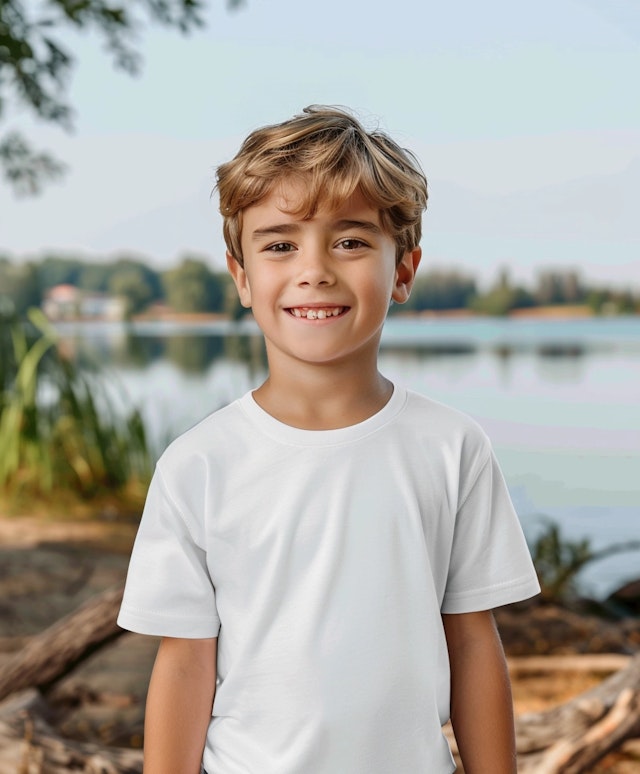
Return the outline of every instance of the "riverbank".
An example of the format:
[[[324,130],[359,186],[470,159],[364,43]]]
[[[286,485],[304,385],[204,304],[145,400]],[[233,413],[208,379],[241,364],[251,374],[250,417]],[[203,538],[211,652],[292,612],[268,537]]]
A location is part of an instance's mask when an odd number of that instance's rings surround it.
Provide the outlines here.
[[[594,310],[587,305],[546,305],[516,309],[509,312],[503,317],[508,319],[563,320],[587,319],[596,317]],[[132,316],[132,322],[165,322],[189,324],[230,322],[229,316],[225,314],[204,312],[200,313],[179,313],[163,307],[156,309],[152,308],[146,312]],[[466,308],[412,312],[398,311],[391,316],[396,318],[420,320],[425,319],[441,319],[446,320],[469,319],[482,319],[488,316]],[[247,313],[247,319],[252,316]]]
[[[514,309],[506,314],[504,318],[523,319],[546,319],[553,320],[594,318],[596,314],[592,308],[586,305],[546,305]],[[410,319],[463,319],[484,318],[488,316],[469,309],[463,308],[448,310],[427,310],[419,312],[400,312],[396,315]]]

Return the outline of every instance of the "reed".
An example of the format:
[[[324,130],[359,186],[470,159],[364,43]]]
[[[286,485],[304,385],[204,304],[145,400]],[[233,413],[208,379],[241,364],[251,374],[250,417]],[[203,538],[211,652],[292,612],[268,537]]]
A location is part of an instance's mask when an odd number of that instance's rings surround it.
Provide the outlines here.
[[[38,309],[29,311],[29,328],[17,320],[3,321],[0,339],[0,490],[5,498],[44,498],[54,502],[56,497],[88,500],[106,496],[112,498],[143,499],[150,476],[153,463],[144,423],[138,408],[123,409],[127,400],[116,400],[118,385],[99,369],[92,371],[80,368],[59,350],[57,333]]]

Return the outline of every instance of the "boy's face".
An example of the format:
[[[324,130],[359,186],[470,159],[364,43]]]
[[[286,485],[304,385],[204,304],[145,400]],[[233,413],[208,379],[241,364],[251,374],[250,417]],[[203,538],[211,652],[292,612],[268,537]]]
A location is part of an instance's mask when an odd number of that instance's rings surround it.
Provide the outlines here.
[[[407,299],[420,258],[420,248],[405,254],[397,266],[395,241],[381,229],[379,214],[358,191],[333,212],[321,209],[309,220],[294,214],[300,190],[296,185],[283,182],[265,199],[244,211],[241,241],[244,259],[244,269],[228,254],[227,259],[243,305],[250,308],[265,337],[270,368],[286,360],[318,364],[336,363],[347,359],[376,357],[381,332],[391,298],[401,304]]]

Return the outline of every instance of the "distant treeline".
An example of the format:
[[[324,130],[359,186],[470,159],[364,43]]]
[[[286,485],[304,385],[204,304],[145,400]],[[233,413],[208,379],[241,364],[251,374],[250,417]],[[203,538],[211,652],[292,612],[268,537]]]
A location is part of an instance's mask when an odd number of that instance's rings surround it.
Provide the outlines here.
[[[50,290],[59,285],[72,285],[87,294],[101,294],[123,299],[126,317],[141,313],[154,304],[162,304],[179,313],[215,312],[237,317],[244,312],[239,303],[227,272],[211,270],[205,258],[186,254],[174,268],[160,271],[135,258],[124,256],[108,261],[94,261],[89,259],[51,255],[36,261],[14,263],[7,257],[0,256],[0,314],[15,313],[22,315],[31,306],[41,306]],[[459,271],[433,268],[420,271],[410,299],[403,307],[392,307],[392,312],[407,312],[467,310],[486,315],[505,315],[515,310],[550,305],[585,305],[595,313],[618,314],[640,313],[640,293],[586,285],[575,270],[541,271],[533,288],[512,283],[507,270],[503,270],[494,285],[486,290],[480,290],[474,277]]]
[[[125,301],[125,316],[130,316],[144,312],[152,305],[162,303],[176,312],[221,312],[236,313],[231,279],[226,272],[211,270],[204,259],[194,256],[185,256],[176,267],[161,272],[138,259],[123,256],[110,261],[97,261],[59,256],[49,256],[37,261],[15,263],[0,255],[0,308],[10,305],[17,314],[23,314],[29,307],[42,305],[51,289],[61,285],[72,285],[87,294],[97,294],[121,298]]]
[[[414,311],[443,311],[466,309],[480,314],[502,316],[516,310],[545,306],[586,306],[595,314],[629,314],[640,313],[640,293],[629,290],[622,291],[585,284],[576,270],[544,270],[539,273],[534,288],[513,283],[507,269],[502,270],[496,282],[486,290],[479,290],[476,280],[471,276],[455,270],[430,269],[418,275],[411,296],[404,309]]]

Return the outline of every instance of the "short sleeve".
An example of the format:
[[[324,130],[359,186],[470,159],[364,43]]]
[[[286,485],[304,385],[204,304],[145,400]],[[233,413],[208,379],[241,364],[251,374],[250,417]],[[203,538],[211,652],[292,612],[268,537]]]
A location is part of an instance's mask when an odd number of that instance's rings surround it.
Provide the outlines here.
[[[493,451],[490,449],[467,493],[463,493],[457,512],[446,588],[441,613],[461,613],[485,610],[529,598],[539,593],[540,589],[527,544]]]
[[[200,638],[217,637],[221,623],[216,608],[215,591],[207,568],[206,552],[202,539],[194,538],[194,527],[189,528],[186,520],[168,491],[160,470],[156,468],[148,493],[140,525],[131,556],[123,600],[117,623],[123,628],[143,634],[173,637]]]

